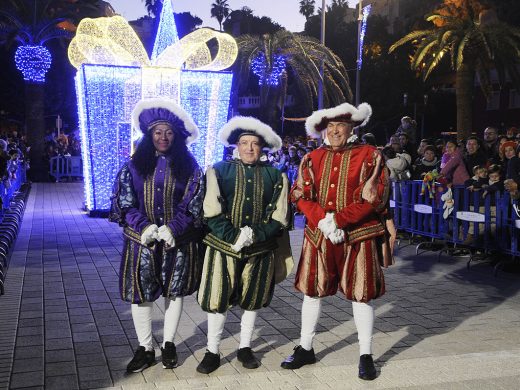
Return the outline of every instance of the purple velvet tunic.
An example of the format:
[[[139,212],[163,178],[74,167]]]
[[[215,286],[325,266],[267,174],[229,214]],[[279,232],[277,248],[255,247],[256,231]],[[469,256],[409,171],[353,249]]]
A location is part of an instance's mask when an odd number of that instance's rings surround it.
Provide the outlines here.
[[[170,297],[191,295],[199,286],[203,252],[200,247],[200,239],[202,235],[202,205],[204,190],[201,170],[197,168],[191,175],[187,183],[180,183],[173,175],[168,157],[159,156],[153,175],[144,178],[139,174],[131,161],[123,166],[117,176],[112,197],[112,204],[109,219],[123,226],[124,245],[120,271],[120,291],[123,300],[133,303],[152,302],[160,296]],[[148,246],[140,245],[141,233],[151,224],[159,226],[168,225],[175,239],[175,247],[167,251],[162,242],[155,242]]]

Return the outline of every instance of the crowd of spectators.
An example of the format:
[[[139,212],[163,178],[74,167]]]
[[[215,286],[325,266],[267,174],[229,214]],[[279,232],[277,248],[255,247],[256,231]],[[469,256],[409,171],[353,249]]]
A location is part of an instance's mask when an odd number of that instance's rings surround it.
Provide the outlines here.
[[[25,135],[21,134],[15,128],[7,127],[6,128],[2,127],[0,130],[0,176],[4,191],[10,188],[13,181],[17,179],[17,172],[19,165],[27,162],[27,155],[30,149],[27,144]]]

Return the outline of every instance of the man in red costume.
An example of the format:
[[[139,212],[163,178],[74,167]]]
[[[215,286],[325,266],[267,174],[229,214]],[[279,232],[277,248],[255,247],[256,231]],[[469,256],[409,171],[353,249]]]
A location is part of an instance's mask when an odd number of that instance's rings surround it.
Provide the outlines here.
[[[316,111],[306,121],[307,134],[318,138],[324,130],[324,145],[308,154],[301,161],[297,180],[293,186],[290,196],[291,200],[306,217],[303,246],[294,286],[303,293],[301,339],[293,354],[282,363],[283,368],[294,369],[316,362],[312,343],[321,310],[321,298],[336,294],[338,288],[353,305],[353,311],[360,347],[359,378],[372,381],[377,376],[372,357],[372,337],[374,318],[374,311],[369,302],[385,294],[385,286],[382,268],[392,264],[392,248],[395,237],[395,228],[387,210],[389,191],[388,173],[380,152],[373,146],[360,143],[353,131],[354,127],[366,124],[372,112],[370,105],[363,103],[357,107],[345,103],[333,108]]]

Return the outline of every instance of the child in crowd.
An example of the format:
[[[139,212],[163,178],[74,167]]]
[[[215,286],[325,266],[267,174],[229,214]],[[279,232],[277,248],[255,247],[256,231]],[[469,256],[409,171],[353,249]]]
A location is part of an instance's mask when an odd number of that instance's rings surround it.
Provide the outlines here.
[[[497,192],[504,192],[504,184],[502,179],[501,174],[502,169],[500,165],[494,164],[489,167],[487,171],[488,177],[488,184],[485,188],[485,190],[482,195],[484,197],[490,194],[494,194]],[[491,199],[493,206],[494,204],[494,198]]]
[[[488,173],[486,168],[482,166],[473,166],[473,175],[470,179],[466,180],[464,184],[466,188],[470,191],[477,191],[487,187],[488,185]]]
[[[411,157],[406,153],[396,153],[392,146],[388,146],[382,149],[382,153],[385,159],[386,166],[387,166],[390,172],[390,180],[409,180],[411,177],[410,171],[411,161]]]

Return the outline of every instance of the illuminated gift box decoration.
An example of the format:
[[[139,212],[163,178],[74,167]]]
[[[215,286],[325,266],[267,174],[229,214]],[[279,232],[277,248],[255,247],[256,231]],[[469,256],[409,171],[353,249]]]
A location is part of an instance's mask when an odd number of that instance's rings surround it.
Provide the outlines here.
[[[130,114],[134,106],[140,99],[163,96],[175,100],[192,116],[200,131],[200,137],[190,148],[201,167],[205,168],[222,159],[223,147],[218,140],[217,131],[227,121],[233,73],[220,71],[232,65],[238,53],[236,42],[231,36],[209,29],[200,29],[178,40],[170,1],[165,0],[151,61],[135,32],[124,18],[117,16],[107,18],[83,19],[78,26],[76,34],[69,47],[69,59],[77,69],[76,84],[81,135],[86,207],[89,212],[102,212],[109,209],[112,189],[116,174],[132,153],[134,143],[141,133],[132,133]],[[212,55],[207,45],[210,40],[218,42],[218,51]]]

